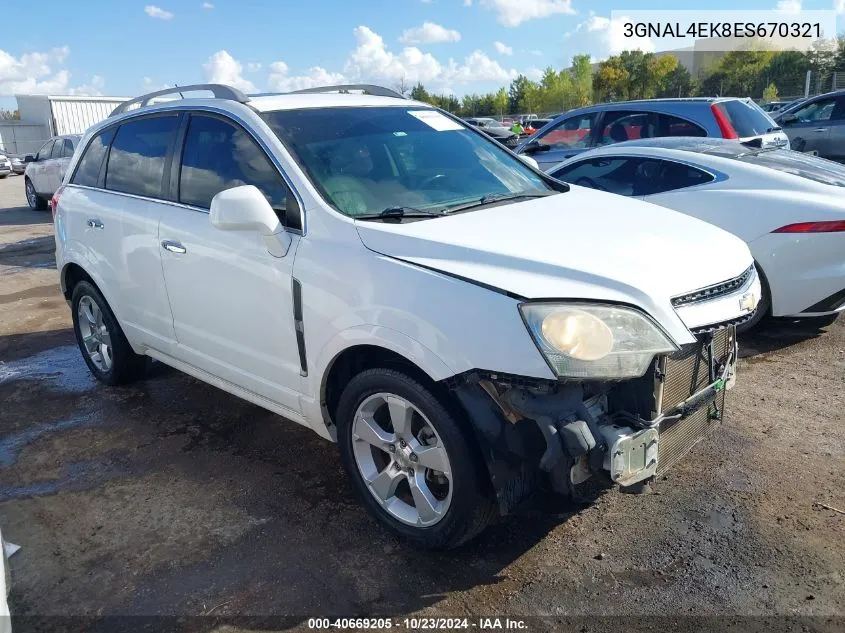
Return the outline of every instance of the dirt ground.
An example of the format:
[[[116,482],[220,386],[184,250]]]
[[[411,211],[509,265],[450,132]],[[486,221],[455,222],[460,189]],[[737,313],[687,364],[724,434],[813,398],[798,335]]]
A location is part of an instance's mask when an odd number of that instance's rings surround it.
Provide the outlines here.
[[[73,341],[69,311],[57,286],[50,214],[26,210],[22,176],[0,180],[0,523],[5,539],[23,546],[11,559],[13,585],[10,602],[16,631],[36,628],[58,615],[210,615],[204,622],[227,616],[291,615],[289,625],[302,627],[315,615],[557,616],[718,616],[832,616],[839,619],[806,621],[830,631],[845,625],[845,515],[813,505],[817,502],[845,510],[845,317],[827,328],[773,321],[743,341],[738,386],[729,394],[727,422],[642,496],[609,491],[593,505],[574,508],[543,498],[498,523],[472,543],[447,555],[415,552],[383,531],[354,500],[340,468],[336,448],[308,430],[159,364],[145,381],[127,388],[107,388],[93,382]]]

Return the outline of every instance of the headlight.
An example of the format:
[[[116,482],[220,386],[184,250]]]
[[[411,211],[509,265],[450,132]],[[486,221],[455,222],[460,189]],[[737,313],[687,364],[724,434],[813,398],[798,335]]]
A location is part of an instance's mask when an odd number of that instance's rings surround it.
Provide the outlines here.
[[[678,348],[647,315],[635,309],[622,306],[572,303],[551,304],[547,303],[525,303],[520,306],[520,311],[531,335],[552,369],[561,377],[588,379],[619,379],[640,377],[644,374],[655,355],[674,351]]]

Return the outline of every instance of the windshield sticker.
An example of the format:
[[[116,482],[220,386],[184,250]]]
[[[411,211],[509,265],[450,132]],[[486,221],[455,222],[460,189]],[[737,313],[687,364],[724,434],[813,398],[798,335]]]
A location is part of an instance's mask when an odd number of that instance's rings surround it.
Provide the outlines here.
[[[422,110],[420,111],[408,111],[408,113],[437,131],[443,131],[460,130],[465,129],[460,124],[450,119],[439,112],[432,110]]]

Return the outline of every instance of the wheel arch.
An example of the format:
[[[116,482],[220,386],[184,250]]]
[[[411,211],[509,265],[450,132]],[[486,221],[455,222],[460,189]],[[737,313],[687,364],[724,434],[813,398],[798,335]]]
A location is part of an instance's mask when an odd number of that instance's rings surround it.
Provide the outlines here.
[[[336,439],[335,413],[344,387],[354,375],[368,369],[381,368],[396,369],[433,388],[443,376],[434,375],[420,365],[394,346],[380,342],[355,343],[337,351],[328,362],[321,376],[319,388],[319,399],[323,423],[327,432],[332,439]]]

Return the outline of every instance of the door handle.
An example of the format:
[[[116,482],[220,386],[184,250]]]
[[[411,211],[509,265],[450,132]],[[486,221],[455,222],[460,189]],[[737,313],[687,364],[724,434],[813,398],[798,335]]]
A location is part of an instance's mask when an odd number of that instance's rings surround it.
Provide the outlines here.
[[[104,229],[104,224],[101,220],[94,218],[86,220],[88,227],[96,229]]]
[[[820,133],[822,132],[826,132],[829,130],[826,128],[818,128],[813,131],[818,132]]]
[[[161,242],[161,246],[166,250],[178,254],[185,254],[187,251],[185,247],[181,243],[176,241],[165,240]]]

